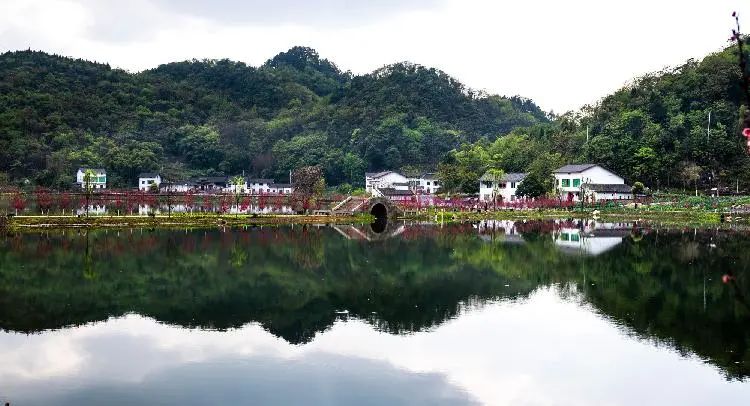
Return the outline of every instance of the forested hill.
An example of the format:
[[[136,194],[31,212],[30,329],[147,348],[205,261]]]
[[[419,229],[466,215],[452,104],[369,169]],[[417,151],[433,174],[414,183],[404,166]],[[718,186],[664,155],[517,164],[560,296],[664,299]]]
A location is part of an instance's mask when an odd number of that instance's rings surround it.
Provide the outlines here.
[[[491,143],[483,142],[467,145],[448,155],[441,166],[448,187],[470,191],[477,188],[476,178],[488,168],[495,167],[509,172],[528,171],[543,184],[554,167],[576,161],[599,163],[625,177],[628,183],[640,181],[653,188],[693,186],[697,183],[700,188],[725,187],[750,189],[750,160],[745,149],[745,140],[740,136],[741,74],[735,45],[699,60],[690,60],[679,66],[634,79],[630,84],[604,98],[597,104],[556,118],[554,122],[515,130]]]
[[[341,70],[309,48],[295,47],[256,67],[227,60],[187,61],[167,64],[141,73],[129,73],[106,65],[32,51],[9,52],[0,55],[0,183],[28,182],[56,187],[69,185],[78,166],[107,167],[112,186],[133,185],[139,172],[158,170],[173,178],[216,173],[233,174],[243,171],[250,175],[285,179],[289,169],[303,165],[322,164],[329,184],[351,183],[362,184],[364,171],[391,168],[418,170],[434,168],[445,154],[463,144],[485,140],[491,141],[517,128],[548,122],[547,115],[530,100],[518,97],[502,97],[474,92],[439,70],[408,63],[397,63],[360,77]]]

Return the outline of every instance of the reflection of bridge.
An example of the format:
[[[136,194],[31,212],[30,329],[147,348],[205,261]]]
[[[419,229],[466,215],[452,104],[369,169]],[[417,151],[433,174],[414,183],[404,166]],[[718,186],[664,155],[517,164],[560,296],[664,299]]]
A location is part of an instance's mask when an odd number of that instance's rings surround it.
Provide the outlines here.
[[[375,226],[375,224],[362,226],[346,225],[333,225],[332,228],[345,238],[349,240],[379,241],[398,236],[403,233],[406,228],[404,224],[396,224],[393,222],[388,222],[382,231]]]

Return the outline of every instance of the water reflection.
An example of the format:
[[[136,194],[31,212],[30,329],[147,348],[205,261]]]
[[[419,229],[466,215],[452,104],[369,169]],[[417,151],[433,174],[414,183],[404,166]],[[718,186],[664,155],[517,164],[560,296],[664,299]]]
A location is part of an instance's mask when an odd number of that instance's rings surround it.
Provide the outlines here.
[[[167,404],[218,403],[299,403],[370,403],[621,404],[710,404],[747,399],[749,370],[750,312],[746,302],[749,235],[744,232],[645,228],[627,224],[528,221],[449,225],[389,223],[385,233],[375,234],[369,225],[189,231],[134,230],[12,235],[0,241],[0,328],[0,359],[5,360],[0,379],[12,399],[27,404],[95,404],[106,398],[128,404],[155,398]],[[298,392],[278,390],[280,384],[305,389]],[[654,370],[670,378],[654,379]]]

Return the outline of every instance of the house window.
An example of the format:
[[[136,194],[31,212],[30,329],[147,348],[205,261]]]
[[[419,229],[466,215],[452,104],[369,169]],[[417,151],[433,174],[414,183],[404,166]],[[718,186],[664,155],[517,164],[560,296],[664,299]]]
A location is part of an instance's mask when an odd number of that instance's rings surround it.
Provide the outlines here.
[[[501,183],[499,186],[500,189],[505,189],[507,185],[506,183]]]
[[[515,189],[516,187],[516,182],[511,182],[511,188]]]
[[[579,187],[581,182],[581,180],[579,179],[573,179],[573,187]]]
[[[426,183],[427,186],[430,186],[430,182],[428,180]]]
[[[562,185],[562,187],[570,187],[570,179],[562,179],[561,183]]]
[[[99,177],[98,180],[101,184],[102,183],[106,182],[106,177]]]
[[[567,233],[562,233],[561,236],[561,240],[564,241],[569,241],[570,237],[571,236]]]
[[[570,240],[576,242],[577,242],[581,239],[580,238],[579,234],[571,234],[570,236]]]

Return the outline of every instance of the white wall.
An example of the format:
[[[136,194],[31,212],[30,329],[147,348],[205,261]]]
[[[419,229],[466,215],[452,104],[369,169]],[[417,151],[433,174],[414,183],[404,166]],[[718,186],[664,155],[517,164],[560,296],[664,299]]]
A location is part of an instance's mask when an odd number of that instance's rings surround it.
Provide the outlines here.
[[[593,192],[594,199],[597,201],[606,200],[626,200],[633,199],[633,193],[624,193],[602,192]]]
[[[513,201],[517,200],[516,191],[521,182],[511,183],[513,182],[505,182],[505,187],[502,187],[504,182],[492,182],[492,185],[496,185],[498,188],[495,193],[498,200],[502,197],[502,201],[505,202]],[[493,194],[494,186],[492,187],[485,186],[485,183],[491,183],[484,181],[480,181],[480,201],[491,202]]]
[[[567,198],[568,193],[573,193],[573,200],[578,201],[580,200],[578,195],[580,191],[580,185],[585,183],[598,184],[624,184],[624,179],[614,174],[599,166],[595,166],[577,173],[555,173],[556,183],[556,187],[563,199]],[[569,186],[565,187],[562,181],[565,179],[569,180]],[[579,180],[578,186],[573,186],[575,180]]]
[[[95,177],[91,181],[91,185],[93,189],[102,189],[106,188],[106,172],[100,171],[94,171]],[[85,172],[79,169],[76,174],[76,182],[81,185],[82,188],[85,188],[84,180]],[[99,183],[99,178],[104,177],[104,181]]]
[[[161,183],[161,178],[162,177],[158,176],[157,177],[149,178],[139,178],[138,185],[138,189],[143,191],[147,191],[150,189],[150,185],[155,183],[158,188]]]
[[[396,183],[408,183],[408,178],[402,175],[395,172],[392,172],[376,179],[366,177],[366,190],[368,193],[372,193],[374,188],[380,188],[389,187]]]

